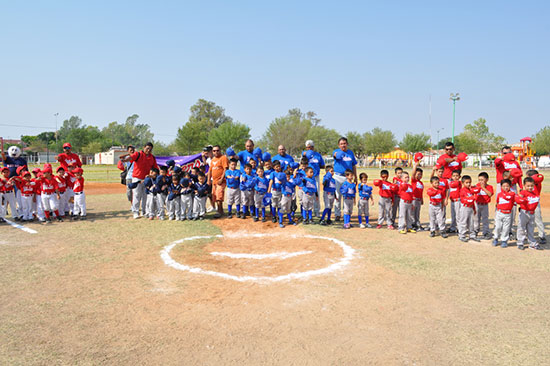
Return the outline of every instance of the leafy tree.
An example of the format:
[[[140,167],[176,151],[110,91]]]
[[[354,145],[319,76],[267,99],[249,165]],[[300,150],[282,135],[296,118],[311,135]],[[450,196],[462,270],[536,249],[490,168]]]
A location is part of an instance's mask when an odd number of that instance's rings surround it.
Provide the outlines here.
[[[348,145],[349,147],[359,159],[365,156],[365,136],[360,134],[360,133],[352,131],[350,131],[345,135],[348,140]],[[333,145],[335,145],[335,142],[333,142]]]
[[[410,153],[425,151],[429,149],[430,145],[429,140],[430,140],[430,136],[424,133],[415,134],[411,133],[406,133],[403,138],[399,146],[404,151]]]
[[[175,143],[173,143],[167,144],[160,141],[155,141],[153,142],[154,146],[154,154],[157,156],[166,156],[179,155]]]
[[[451,137],[446,137],[442,139],[433,146],[434,149],[439,150],[443,149],[445,146],[446,142],[451,141]],[[455,146],[458,146],[457,141],[455,138]],[[457,149],[458,151],[458,148]]]
[[[192,153],[200,152],[202,148],[206,145],[208,136],[208,131],[205,130],[203,123],[195,121],[195,122],[190,121],[178,129],[177,137],[175,143],[178,149],[179,150],[189,155]]]
[[[374,155],[375,157],[381,154],[392,152],[397,144],[397,140],[392,132],[388,130],[383,130],[377,127],[371,131],[364,134],[365,148],[365,153],[368,155]]]
[[[112,122],[102,130],[105,140],[108,141],[111,146],[119,145],[124,146],[132,145],[137,146],[143,146],[148,142],[153,140],[154,135],[150,130],[150,126],[147,124],[142,124],[136,123],[140,115],[134,114],[127,118],[125,124],[120,124],[117,122]]]
[[[219,145],[223,149],[233,146],[234,149],[238,151],[243,150],[245,145],[245,141],[250,138],[250,128],[247,126],[238,122],[228,121],[223,123],[217,128],[211,130],[208,136],[208,142],[212,145]]]
[[[87,144],[88,145],[83,146],[81,152],[85,154],[93,154],[101,152],[103,149],[100,141],[92,141]]]
[[[318,124],[319,125],[313,125],[308,132],[307,139],[313,140],[315,145],[315,150],[322,154],[328,154],[332,152],[336,147],[337,141],[340,135],[336,130],[327,128],[323,126]]]
[[[460,150],[469,154],[476,154],[480,155],[486,152],[494,151],[498,151],[505,142],[504,138],[496,135],[490,132],[485,119],[480,118],[469,124],[464,127],[464,131],[456,137],[460,146]]]
[[[217,105],[213,102],[202,99],[199,99],[194,105],[190,107],[191,114],[188,121],[191,122],[198,122],[204,125],[204,128],[206,128],[207,132],[222,125],[223,123],[232,121],[231,117],[225,115],[225,109],[222,107]]]
[[[21,138],[22,142],[27,146],[29,146],[31,145],[38,140],[38,137],[36,136],[26,135],[22,135]]]
[[[283,145],[287,148],[287,153],[291,155],[296,155],[300,154],[304,147],[304,144],[307,138],[312,125],[311,121],[298,109],[290,109],[287,115],[277,118],[271,122],[263,136],[262,140],[265,145],[271,152],[276,152],[279,145]]]
[[[537,156],[546,155],[550,155],[550,126],[546,126],[537,132],[533,138],[532,146]]]

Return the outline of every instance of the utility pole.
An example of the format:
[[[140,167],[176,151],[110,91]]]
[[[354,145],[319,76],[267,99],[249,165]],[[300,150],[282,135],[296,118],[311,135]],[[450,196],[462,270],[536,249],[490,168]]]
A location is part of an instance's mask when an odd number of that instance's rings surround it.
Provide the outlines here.
[[[453,115],[452,134],[452,141],[454,145],[455,127],[455,107],[456,101],[460,100],[459,93],[451,93],[449,98],[452,102],[453,100]]]

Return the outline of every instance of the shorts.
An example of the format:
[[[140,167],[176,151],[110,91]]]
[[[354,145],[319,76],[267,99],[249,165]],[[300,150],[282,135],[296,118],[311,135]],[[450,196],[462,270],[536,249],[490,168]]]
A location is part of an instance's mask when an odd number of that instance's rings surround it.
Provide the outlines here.
[[[212,197],[214,201],[224,201],[224,196],[226,185],[225,181],[224,183],[220,185],[216,184],[213,185],[212,190]]]

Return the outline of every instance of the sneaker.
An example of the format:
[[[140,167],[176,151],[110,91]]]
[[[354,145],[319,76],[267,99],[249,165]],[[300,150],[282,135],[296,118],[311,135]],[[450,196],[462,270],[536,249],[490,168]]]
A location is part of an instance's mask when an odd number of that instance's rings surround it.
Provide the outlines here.
[[[506,241],[502,241],[500,246],[502,247],[500,248],[507,248],[508,246],[508,245]]]
[[[149,220],[154,220],[154,218],[153,217],[149,217]]]
[[[139,219],[140,217],[141,216],[137,213],[134,213],[133,215],[133,219]]]
[[[345,229],[350,229],[350,227],[351,227],[349,223],[348,224],[344,224],[343,227]]]
[[[393,225],[389,225],[388,228],[390,230],[395,230],[395,227]]]
[[[365,224],[366,228],[373,228],[373,227],[370,223],[366,223],[368,224]]]
[[[204,216],[199,216],[199,220],[201,221],[204,220]]]
[[[336,222],[338,222],[342,219],[341,218],[340,216],[336,216],[335,219]]]
[[[158,220],[163,221],[165,220],[164,217],[158,217]],[[183,219],[182,220],[183,222]]]
[[[365,224],[361,224],[358,226],[362,229],[366,228],[366,225]]]
[[[419,225],[418,227],[417,225],[417,231],[426,231],[429,229],[422,227],[424,226]]]
[[[509,240],[515,240],[517,239],[516,234],[517,233],[511,232],[509,238]]]
[[[333,221],[332,223],[332,220],[329,219],[326,221],[327,225],[332,225]]]
[[[543,250],[543,248],[538,244],[533,244],[535,245],[530,245],[529,248],[532,249],[539,250]]]
[[[307,220],[304,220],[304,224],[308,225],[312,223],[309,219],[305,219]]]
[[[209,207],[207,210],[208,214],[209,213],[214,211],[214,207]]]
[[[485,240],[491,240],[492,238],[492,234],[487,233],[487,234],[484,235],[482,239]]]
[[[460,241],[467,243],[469,240],[468,238],[459,238]]]
[[[435,231],[431,231],[429,235],[431,237],[435,237]]]
[[[498,246],[499,242],[497,239],[493,239],[492,246]]]
[[[277,222],[277,218],[276,217],[272,217],[272,222],[275,223]]]
[[[546,244],[546,237],[540,237],[538,241],[539,244],[542,245]]]
[[[289,224],[292,224],[290,225],[296,226],[297,224],[297,222],[295,221],[290,221]]]
[[[227,217],[228,219],[232,219],[233,215],[232,213],[228,213]]]
[[[449,234],[448,236],[447,232],[443,232],[442,234],[441,232],[441,237],[444,238],[448,238]]]
[[[64,221],[62,217],[58,216],[57,219],[58,222],[63,222]]]
[[[523,244],[518,244],[517,247],[519,250],[524,250],[525,248]]]
[[[471,237],[470,239],[476,242],[480,242],[481,240],[479,238],[475,237]]]
[[[243,212],[240,216],[241,219],[246,219],[246,216]]]
[[[75,221],[79,220],[79,216],[78,215],[74,215],[71,217],[73,221]]]
[[[402,234],[406,234],[407,232],[407,230],[400,230],[399,233]]]
[[[188,219],[186,217],[182,217],[181,220],[181,221],[185,221]]]
[[[266,222],[267,221],[265,217],[262,217],[261,222]]]
[[[258,217],[254,216],[253,219],[254,222],[258,222],[259,221]]]
[[[223,216],[218,212],[216,212],[213,217],[216,219],[220,218]]]
[[[414,233],[418,232],[417,231],[411,228],[412,229],[408,229],[407,232]]]
[[[319,223],[321,225],[326,226],[327,224],[328,223],[324,220],[320,220]]]
[[[285,224],[280,223],[279,222],[279,227],[282,228],[286,227],[283,225]]]
[[[382,225],[378,225],[377,224],[376,229],[381,229],[382,227]]]

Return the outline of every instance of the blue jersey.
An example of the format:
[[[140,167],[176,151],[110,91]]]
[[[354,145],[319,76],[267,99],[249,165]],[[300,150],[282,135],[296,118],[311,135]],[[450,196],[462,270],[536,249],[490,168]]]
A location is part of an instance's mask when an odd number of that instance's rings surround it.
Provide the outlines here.
[[[283,195],[287,196],[291,196],[294,194],[296,185],[297,185],[295,180],[292,178],[288,179],[288,177],[286,181],[284,184],[283,191]]]
[[[240,169],[243,173],[245,164],[248,164],[251,160],[255,160],[258,165],[258,160],[254,155],[253,153],[249,152],[246,150],[239,152],[237,155],[240,162]]]
[[[202,184],[198,182],[193,185],[193,188],[195,192],[195,196],[198,197],[205,197],[208,195],[210,188],[210,186],[205,182]]]
[[[265,169],[264,172],[264,176],[269,179],[271,175],[272,171],[273,172],[275,171],[272,169]]]
[[[356,184],[352,182],[353,183],[351,183],[347,181],[342,184],[340,188],[340,193],[345,197],[343,198],[350,199],[355,198],[356,194]]]
[[[302,179],[306,177],[305,171],[302,169],[297,169],[296,172],[296,178]]]
[[[227,185],[229,188],[238,189],[240,184],[240,180],[241,172],[240,170],[233,170],[227,169],[229,170],[226,170],[225,174]]]
[[[271,175],[269,179],[273,181],[272,185],[272,189],[276,191],[281,192],[285,183],[287,182],[286,174],[281,172],[276,172],[274,171]]]
[[[168,186],[170,183],[170,178],[167,176],[160,175],[155,179],[155,184],[157,188],[157,193],[167,194],[168,190]]]
[[[320,169],[325,167],[325,163],[323,159],[321,154],[319,152],[311,150],[307,150],[303,152],[302,151],[302,156],[304,156],[309,159],[308,160],[308,166],[312,168],[314,172],[314,177],[318,177],[320,173]]]
[[[323,185],[324,189],[323,190],[328,193],[335,193],[336,189],[336,184],[335,180],[330,172],[327,172],[323,178]]]
[[[243,191],[249,191],[253,189],[254,183],[254,177],[251,175],[244,173],[241,174],[240,185],[240,190]]]
[[[259,193],[266,193],[268,188],[269,183],[269,179],[265,178],[266,177],[261,178],[259,177],[255,177],[254,180],[254,190]]]
[[[360,183],[358,187],[359,195],[360,198],[363,199],[367,199],[371,198],[373,188],[365,184]]]
[[[282,156],[278,154],[272,158],[272,160],[273,162],[277,160],[279,160],[281,165],[282,171],[285,171],[291,163],[295,162],[294,161],[293,157],[287,154],[284,155],[286,156]]]
[[[316,178],[312,178],[304,177],[306,178],[302,178],[302,189],[304,193],[309,194],[313,194],[317,193],[317,183],[315,179]]]
[[[334,161],[334,170],[336,174],[340,175],[344,175],[346,170],[350,170],[353,171],[353,166],[357,165],[357,161],[353,152],[349,149],[345,152],[340,149],[336,149],[333,153]]]
[[[168,190],[168,191],[170,194],[179,195],[182,189],[182,186],[179,184],[174,184],[173,182],[169,185]]]
[[[17,176],[17,172],[16,171],[18,167],[23,166],[27,166],[27,161],[22,157],[13,158],[9,156],[8,157],[7,153],[4,161],[4,166],[9,168],[10,175],[9,173],[9,178],[16,176]]]
[[[147,195],[148,194],[152,194],[156,195],[157,191],[157,188],[155,184],[155,180],[154,179],[150,177],[146,177],[143,182],[144,187],[145,187]]]

